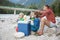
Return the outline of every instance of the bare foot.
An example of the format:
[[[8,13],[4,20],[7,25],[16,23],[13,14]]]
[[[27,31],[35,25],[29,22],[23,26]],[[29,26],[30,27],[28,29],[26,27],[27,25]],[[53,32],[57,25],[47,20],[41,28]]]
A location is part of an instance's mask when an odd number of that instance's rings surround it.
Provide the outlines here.
[[[43,36],[43,31],[41,30],[38,32],[36,33],[41,36],[42,34]]]

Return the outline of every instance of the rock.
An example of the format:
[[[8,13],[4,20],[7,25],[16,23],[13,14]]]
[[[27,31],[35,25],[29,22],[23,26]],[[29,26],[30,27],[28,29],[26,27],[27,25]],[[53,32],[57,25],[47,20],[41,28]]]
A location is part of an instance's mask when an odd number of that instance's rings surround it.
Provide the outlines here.
[[[58,26],[56,31],[58,32],[56,32],[56,36],[59,36],[60,34],[60,26],[59,28]]]
[[[56,34],[56,28],[54,27],[52,28],[48,28],[44,34],[44,35],[53,36],[51,35]]]
[[[17,38],[21,38],[25,36],[26,35],[22,32],[17,32],[13,35]]]

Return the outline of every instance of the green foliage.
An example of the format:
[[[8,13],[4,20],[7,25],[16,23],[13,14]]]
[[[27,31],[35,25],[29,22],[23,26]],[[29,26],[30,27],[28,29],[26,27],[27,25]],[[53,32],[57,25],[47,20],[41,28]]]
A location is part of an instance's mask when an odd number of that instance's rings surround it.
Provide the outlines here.
[[[53,12],[54,11],[56,16],[60,16],[60,0],[56,0],[51,6],[53,8]]]
[[[30,4],[32,5],[28,6],[28,8],[33,9],[38,9],[37,5],[35,4]]]
[[[18,4],[13,3],[7,0],[1,0],[0,2],[0,6],[4,6],[15,7],[24,7],[24,5]]]
[[[25,6],[20,4],[15,4],[10,2],[7,0],[0,0],[0,6],[6,6],[11,7],[22,8]],[[0,9],[0,14],[13,14],[14,11],[5,9]]]
[[[13,14],[14,11],[13,10],[1,9],[0,10],[0,14]]]
[[[18,4],[13,3],[7,0],[0,0],[0,6],[4,6],[13,7],[20,8],[24,8],[26,7],[24,5]],[[56,0],[51,6],[56,16],[60,16],[60,0]],[[42,2],[38,4],[36,4],[34,3],[29,6],[28,6],[25,8],[36,9],[41,9],[45,2],[45,0],[42,0]],[[5,9],[0,9],[0,14],[13,14],[14,11]],[[17,11],[17,15],[18,14],[21,12],[22,12],[27,15],[31,14],[29,13],[31,12],[23,11],[25,12],[21,11]]]

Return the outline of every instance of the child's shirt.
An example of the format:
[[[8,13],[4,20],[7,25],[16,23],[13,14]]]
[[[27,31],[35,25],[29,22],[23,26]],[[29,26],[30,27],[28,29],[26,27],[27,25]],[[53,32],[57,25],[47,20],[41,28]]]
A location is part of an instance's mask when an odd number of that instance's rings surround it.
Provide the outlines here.
[[[39,29],[40,25],[40,19],[39,18],[35,18],[33,21],[34,25],[31,25],[31,30],[35,32]]]
[[[34,18],[30,18],[31,22],[31,25],[35,25],[34,24],[33,22],[35,18],[33,17]]]
[[[19,18],[19,21],[24,21],[24,19],[23,18]]]
[[[34,21],[33,20],[36,18],[32,17],[34,18],[30,18],[30,20]]]
[[[35,18],[34,21],[34,26],[38,26],[39,28],[40,23],[40,19],[39,18]]]

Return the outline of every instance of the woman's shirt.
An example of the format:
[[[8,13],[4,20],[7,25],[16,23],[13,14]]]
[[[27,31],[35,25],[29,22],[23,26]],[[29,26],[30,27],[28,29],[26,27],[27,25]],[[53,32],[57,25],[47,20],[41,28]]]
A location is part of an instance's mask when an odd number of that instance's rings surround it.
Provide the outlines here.
[[[50,9],[42,11],[39,12],[43,15],[40,16],[41,18],[45,16],[46,16],[47,20],[52,21],[50,22],[56,23],[55,16],[52,10]]]

